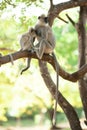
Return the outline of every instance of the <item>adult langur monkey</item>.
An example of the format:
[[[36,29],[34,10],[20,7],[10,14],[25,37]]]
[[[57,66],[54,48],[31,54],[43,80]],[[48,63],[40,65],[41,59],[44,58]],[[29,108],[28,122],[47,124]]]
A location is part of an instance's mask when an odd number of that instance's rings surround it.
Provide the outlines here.
[[[56,57],[53,51],[54,51],[55,45],[55,38],[54,36],[51,28],[48,24],[48,16],[47,18],[44,14],[38,17],[38,22],[35,27],[36,35],[36,36],[38,43],[34,48],[35,51],[38,58],[41,59],[44,53],[47,54],[52,54],[53,58],[54,58],[56,71],[57,75],[57,80],[55,96],[56,100],[54,112],[53,119],[53,126],[57,125],[56,124],[56,112],[57,108],[58,96],[58,86],[59,82],[58,84],[59,80],[59,65],[57,61]]]
[[[31,27],[30,29],[29,27],[29,31],[23,34],[22,35],[20,39],[21,51],[25,50],[32,51],[33,51],[33,44],[36,34],[35,30],[33,30],[35,29]],[[25,71],[30,67],[31,58],[27,58],[27,64],[26,68],[24,68],[21,72],[21,74]]]

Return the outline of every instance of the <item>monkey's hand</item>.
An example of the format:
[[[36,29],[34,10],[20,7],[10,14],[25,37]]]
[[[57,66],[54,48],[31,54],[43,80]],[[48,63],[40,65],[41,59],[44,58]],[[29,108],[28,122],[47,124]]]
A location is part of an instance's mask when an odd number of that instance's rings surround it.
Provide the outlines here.
[[[29,50],[28,51],[32,53],[35,52],[34,48],[33,48]]]
[[[36,35],[40,37],[41,37],[41,31],[35,30]]]

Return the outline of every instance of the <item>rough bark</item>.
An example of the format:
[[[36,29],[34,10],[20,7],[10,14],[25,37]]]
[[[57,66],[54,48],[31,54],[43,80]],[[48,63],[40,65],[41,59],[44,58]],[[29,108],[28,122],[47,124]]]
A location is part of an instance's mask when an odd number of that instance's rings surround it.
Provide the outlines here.
[[[87,63],[87,55],[86,57],[87,51],[87,37],[86,26],[87,12],[87,6],[83,6],[85,7],[80,7],[80,11],[79,15],[80,13],[79,18],[78,29],[78,33],[79,47],[79,68],[83,66],[83,65]],[[83,76],[79,81],[79,88],[81,97],[84,110],[86,118],[87,121],[87,74]]]

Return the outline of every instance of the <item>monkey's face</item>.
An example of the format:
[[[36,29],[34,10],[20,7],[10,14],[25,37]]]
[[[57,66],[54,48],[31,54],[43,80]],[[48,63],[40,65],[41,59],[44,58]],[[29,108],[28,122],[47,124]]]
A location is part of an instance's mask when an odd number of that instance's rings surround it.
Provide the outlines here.
[[[32,35],[30,36],[35,37],[36,36],[36,32],[34,28],[30,28],[29,31],[29,35]]]
[[[42,15],[37,18],[41,21],[40,22],[44,23],[48,23],[48,17],[44,16],[46,15]]]
[[[36,31],[35,30],[30,34],[34,37],[36,37]]]
[[[33,30],[30,35],[33,37],[36,37],[36,32],[37,31]]]

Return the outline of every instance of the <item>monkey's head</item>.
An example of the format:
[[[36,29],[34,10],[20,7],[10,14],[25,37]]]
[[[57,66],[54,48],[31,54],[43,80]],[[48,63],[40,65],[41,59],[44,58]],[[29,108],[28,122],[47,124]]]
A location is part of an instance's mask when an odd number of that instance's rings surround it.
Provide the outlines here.
[[[38,19],[40,22],[44,23],[48,23],[48,17],[47,17],[43,14],[39,16]]]
[[[29,28],[29,35],[30,35],[34,37],[36,36],[36,32],[34,28],[30,27],[32,28]]]

